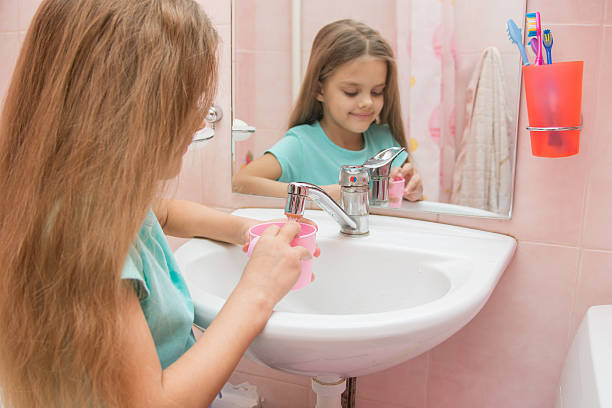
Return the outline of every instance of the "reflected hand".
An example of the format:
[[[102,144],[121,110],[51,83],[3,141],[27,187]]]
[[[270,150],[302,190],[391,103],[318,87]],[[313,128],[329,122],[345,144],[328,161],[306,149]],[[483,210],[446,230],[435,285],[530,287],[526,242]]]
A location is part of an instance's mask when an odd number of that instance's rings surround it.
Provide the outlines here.
[[[403,177],[405,180],[403,198],[410,201],[418,201],[423,199],[423,189],[422,180],[416,168],[410,163],[406,163],[401,167],[394,167],[391,169],[390,176],[391,179],[398,176]]]
[[[339,202],[340,201],[341,189],[339,184],[333,184],[331,185],[321,186],[322,189],[333,199],[337,202]]]

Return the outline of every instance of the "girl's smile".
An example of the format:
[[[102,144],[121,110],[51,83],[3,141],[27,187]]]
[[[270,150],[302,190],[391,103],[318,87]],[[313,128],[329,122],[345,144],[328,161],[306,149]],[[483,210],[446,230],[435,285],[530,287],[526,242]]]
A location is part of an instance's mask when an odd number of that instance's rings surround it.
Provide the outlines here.
[[[374,117],[373,113],[352,113],[352,112],[348,114],[355,116],[357,119],[362,120],[370,120],[370,124]]]

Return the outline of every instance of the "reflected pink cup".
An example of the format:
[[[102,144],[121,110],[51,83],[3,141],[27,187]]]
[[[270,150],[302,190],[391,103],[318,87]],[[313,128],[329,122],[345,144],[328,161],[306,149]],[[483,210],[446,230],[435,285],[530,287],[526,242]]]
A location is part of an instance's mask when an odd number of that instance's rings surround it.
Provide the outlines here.
[[[390,207],[397,208],[401,207],[402,202],[405,183],[405,179],[398,176],[389,181],[389,197],[388,206]]]
[[[312,254],[314,254],[316,243],[316,233],[317,229],[314,225],[303,223],[299,223],[301,228],[300,234],[291,242],[290,246],[301,246],[306,248]],[[270,226],[275,225],[281,227],[286,223],[282,222],[265,222],[267,223],[257,224],[249,229],[249,245],[247,255],[250,257],[255,246],[264,231]],[[312,276],[312,264],[313,258],[301,261],[302,267],[301,273],[292,289],[293,290],[300,289],[310,284]]]

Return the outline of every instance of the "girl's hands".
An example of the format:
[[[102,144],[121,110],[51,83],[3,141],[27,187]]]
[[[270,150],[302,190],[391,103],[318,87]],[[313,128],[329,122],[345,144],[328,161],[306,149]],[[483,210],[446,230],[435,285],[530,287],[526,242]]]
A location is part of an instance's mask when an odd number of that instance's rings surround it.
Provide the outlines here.
[[[241,278],[241,286],[245,286],[255,291],[264,298],[269,300],[272,307],[290,290],[297,280],[301,272],[301,260],[311,258],[310,252],[302,246],[291,247],[290,242],[300,233],[300,227],[297,222],[289,221],[280,228],[275,225],[269,227],[261,235]]]
[[[410,163],[406,163],[401,167],[394,167],[391,169],[390,176],[391,179],[398,176],[403,177],[405,180],[403,198],[410,201],[418,201],[423,199],[423,189],[422,180],[416,168]]]
[[[246,219],[242,229],[243,242],[242,247],[243,252],[248,252],[249,242],[250,240],[249,229],[253,226],[261,223],[265,221],[250,219]],[[303,217],[299,217],[301,218],[293,219],[300,223],[304,223],[312,225],[318,228],[317,224],[313,221]],[[288,218],[279,219],[269,220],[269,222],[287,222],[290,220]],[[316,246],[313,256],[317,258],[320,254],[320,250],[318,246]]]

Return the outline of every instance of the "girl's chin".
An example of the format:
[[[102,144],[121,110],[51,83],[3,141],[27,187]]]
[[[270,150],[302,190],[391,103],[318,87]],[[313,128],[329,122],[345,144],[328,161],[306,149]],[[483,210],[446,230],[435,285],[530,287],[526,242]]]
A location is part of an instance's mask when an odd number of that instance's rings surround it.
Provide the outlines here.
[[[373,120],[359,120],[353,122],[351,128],[352,131],[358,133],[362,133],[366,131],[370,126],[372,124]]]

